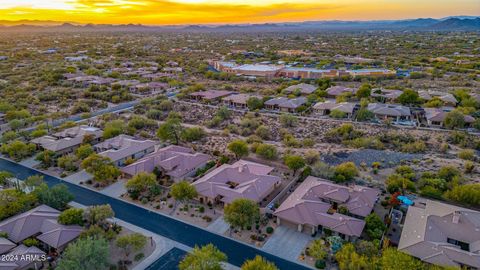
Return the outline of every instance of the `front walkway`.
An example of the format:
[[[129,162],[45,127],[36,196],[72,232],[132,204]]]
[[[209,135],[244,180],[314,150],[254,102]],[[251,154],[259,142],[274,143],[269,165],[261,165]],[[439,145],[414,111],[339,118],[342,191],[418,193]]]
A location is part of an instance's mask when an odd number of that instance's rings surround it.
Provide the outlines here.
[[[215,233],[223,235],[224,234],[228,231],[230,227],[229,224],[227,224],[223,218],[224,217],[220,217],[215,220],[215,221],[208,225],[207,230]]]
[[[265,251],[285,259],[298,262],[298,258],[307,245],[313,238],[309,235],[284,226],[278,226],[275,230],[272,236],[267,241],[261,249]]]

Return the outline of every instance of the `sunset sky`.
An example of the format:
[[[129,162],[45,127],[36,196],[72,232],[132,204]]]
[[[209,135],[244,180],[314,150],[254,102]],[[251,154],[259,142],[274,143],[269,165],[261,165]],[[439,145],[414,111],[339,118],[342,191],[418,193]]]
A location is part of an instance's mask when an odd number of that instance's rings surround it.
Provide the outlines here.
[[[150,25],[176,24],[231,23],[253,23],[299,21],[312,20],[363,20],[396,19],[427,17],[437,18],[454,15],[480,15],[480,0],[300,0],[294,1],[288,0],[0,0],[0,20],[44,20],[63,21],[83,23],[109,23],[113,24],[128,23],[138,23]]]

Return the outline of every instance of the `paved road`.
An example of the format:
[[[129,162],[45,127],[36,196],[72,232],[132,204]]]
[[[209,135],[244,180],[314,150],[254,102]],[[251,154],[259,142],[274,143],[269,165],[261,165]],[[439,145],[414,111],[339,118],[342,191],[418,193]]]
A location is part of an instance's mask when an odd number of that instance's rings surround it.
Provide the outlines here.
[[[275,263],[280,269],[291,270],[304,270],[311,269],[306,267],[267,253],[248,245],[233,240],[207,231],[203,229],[184,223],[169,217],[152,212],[140,207],[93,191],[64,181],[58,178],[44,174],[16,163],[0,158],[0,171],[9,171],[16,175],[18,178],[23,179],[31,175],[38,174],[42,174],[48,185],[52,185],[64,183],[75,196],[75,201],[84,205],[110,204],[115,212],[116,217],[125,221],[173,240],[191,247],[211,243],[227,254],[230,263],[239,267],[246,259],[254,258],[257,254],[262,256]]]
[[[103,109],[96,111],[90,113],[89,118],[90,118],[109,113],[119,112],[132,109],[135,105],[139,104],[141,100],[135,100],[129,102],[123,103],[113,106],[109,108]],[[48,124],[50,124],[54,127],[56,127],[60,125],[65,122],[70,121],[77,122],[85,119],[83,117],[82,119],[82,114],[79,114],[71,116],[64,118],[55,120],[51,123]],[[30,127],[24,129],[24,131],[28,131],[28,132],[32,131],[36,129],[37,125]]]

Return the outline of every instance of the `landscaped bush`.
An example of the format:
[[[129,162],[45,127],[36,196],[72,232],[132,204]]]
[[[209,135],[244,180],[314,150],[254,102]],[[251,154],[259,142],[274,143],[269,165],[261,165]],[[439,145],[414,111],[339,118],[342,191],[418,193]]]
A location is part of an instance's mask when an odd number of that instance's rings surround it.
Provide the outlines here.
[[[326,264],[325,260],[316,260],[315,265],[316,268],[319,269],[325,269],[326,265]]]
[[[273,227],[270,227],[270,226],[266,228],[266,232],[269,234],[272,234],[274,231]]]
[[[135,261],[139,261],[144,258],[144,254],[143,253],[139,253],[135,255],[134,259]]]

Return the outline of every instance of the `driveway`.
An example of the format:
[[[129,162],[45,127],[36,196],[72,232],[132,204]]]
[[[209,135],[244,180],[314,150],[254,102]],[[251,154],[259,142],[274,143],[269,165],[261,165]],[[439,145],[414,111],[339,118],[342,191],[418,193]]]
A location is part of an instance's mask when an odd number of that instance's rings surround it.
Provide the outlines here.
[[[81,183],[79,182],[85,182],[89,180],[93,179],[93,176],[85,171],[86,170],[82,170],[69,176],[64,178],[64,180],[70,183],[77,184],[77,185]]]
[[[0,170],[4,170],[12,172],[22,179],[35,174],[43,175],[46,183],[50,186],[62,183],[66,185],[71,193],[75,196],[74,201],[84,205],[89,205],[110,204],[115,213],[116,218],[120,219],[142,228],[190,247],[197,245],[201,246],[211,243],[215,245],[228,256],[228,262],[236,266],[241,266],[246,259],[253,259],[257,254],[266,258],[266,259],[275,263],[279,269],[291,270],[289,269],[302,270],[311,269],[309,267],[293,262],[240,242],[208,231],[196,226],[181,221],[165,215],[160,214],[139,206],[114,198],[105,195],[71,183],[41,172],[4,159],[0,159]]]
[[[264,245],[261,249],[267,252],[289,260],[296,261],[302,252],[309,242],[314,239],[310,235],[303,233],[301,233],[293,229],[284,226],[280,226],[276,228],[273,234]]]

